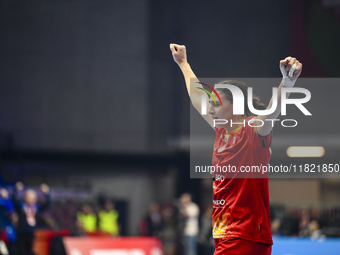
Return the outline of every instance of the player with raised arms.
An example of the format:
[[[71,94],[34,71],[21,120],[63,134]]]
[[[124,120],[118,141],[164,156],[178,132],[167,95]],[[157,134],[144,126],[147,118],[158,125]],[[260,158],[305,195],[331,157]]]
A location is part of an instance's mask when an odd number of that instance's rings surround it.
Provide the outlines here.
[[[209,115],[201,115],[216,132],[216,138],[213,150],[212,166],[236,166],[237,170],[242,166],[253,166],[268,165],[270,154],[269,148],[271,144],[273,127],[271,119],[277,119],[281,111],[281,88],[286,87],[293,87],[302,70],[302,65],[296,58],[288,57],[280,61],[279,65],[283,78],[277,90],[277,107],[275,111],[267,115],[253,116],[248,107],[247,85],[242,82],[234,80],[226,80],[221,83],[233,85],[241,89],[244,95],[244,115],[233,115],[233,96],[229,89],[223,88],[215,88],[222,102],[210,100]],[[269,200],[268,177],[262,178],[238,178],[237,173],[231,177],[221,178],[215,178],[213,184],[213,211],[212,215],[213,227],[213,236],[215,243],[215,255],[232,254],[270,255],[271,251],[272,239],[270,225],[270,213]],[[188,93],[193,106],[200,112],[201,108],[201,96],[206,93],[200,89],[190,89],[190,86],[202,87],[188,62],[185,46],[171,43],[170,48],[174,61],[178,64],[184,76]],[[253,96],[253,105],[255,109],[271,109],[273,97],[267,107]],[[228,121],[214,126],[214,119],[223,119]],[[255,121],[263,125],[254,125]]]

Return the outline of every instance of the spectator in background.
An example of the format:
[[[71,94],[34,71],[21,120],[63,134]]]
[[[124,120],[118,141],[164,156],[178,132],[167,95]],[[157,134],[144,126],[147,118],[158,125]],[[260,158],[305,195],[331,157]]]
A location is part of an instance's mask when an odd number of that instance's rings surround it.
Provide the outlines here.
[[[295,210],[291,208],[289,209],[287,209],[281,221],[281,225],[280,230],[281,228],[281,233],[283,236],[287,236],[291,235],[296,236],[299,234],[299,220],[300,220],[297,216],[296,210]]]
[[[275,219],[271,222],[271,228],[272,236],[281,236],[282,232],[281,234],[282,230],[281,232],[281,223],[280,219],[277,218]]]
[[[83,226],[83,222],[78,219],[77,219],[74,225],[71,229],[71,236],[81,237],[82,236],[86,236],[86,231],[85,231]]]
[[[311,218],[310,219],[310,214],[308,209],[303,209],[302,211],[300,220],[299,225],[299,236],[309,236],[309,225]]]
[[[309,224],[309,232],[311,239],[317,239],[323,237],[327,237],[324,235],[322,235],[322,231],[320,230],[318,221],[316,220],[312,220]]]
[[[201,253],[199,254],[206,255],[210,255],[213,253],[214,249],[214,241],[212,235],[212,227],[213,229],[212,222],[212,206],[211,208],[210,206],[205,209],[203,214],[201,217],[201,226],[198,238],[198,241]]]
[[[1,188],[0,193],[0,226],[1,232],[5,234],[6,243],[8,248],[9,254],[15,254],[15,249],[16,235],[12,221],[14,214],[14,206],[12,201],[9,197],[9,195],[7,189],[3,188]]]
[[[95,213],[93,212],[93,208],[88,204],[84,204],[82,207],[82,211],[77,213],[77,220],[79,220],[83,226],[84,230],[87,232],[95,232],[97,229],[97,217]]]
[[[22,182],[17,182],[15,186],[15,191],[14,191],[12,200],[14,201],[15,210],[18,216],[17,227],[17,245],[18,255],[29,255],[34,254],[32,248],[34,237],[34,232],[38,224],[39,220],[39,213],[50,205],[49,188],[46,184],[41,184],[40,188],[44,196],[44,201],[38,202],[37,193],[32,189],[27,189],[25,192],[24,199],[22,202],[18,197],[18,193],[24,190],[24,186]]]
[[[98,215],[99,223],[99,230],[105,232],[110,233],[110,235],[114,236],[118,236],[119,234],[119,222],[118,224],[119,213],[115,210],[115,206],[113,202],[111,200],[107,200],[104,205],[105,209],[100,211],[99,211]]]
[[[185,219],[183,233],[184,255],[197,255],[197,243],[196,239],[198,235],[199,231],[199,208],[193,201],[192,203],[192,198],[190,194],[186,193],[183,193],[180,199],[180,206],[179,211],[182,216]]]
[[[147,217],[147,213],[144,213],[144,214],[141,220],[140,221],[138,226],[139,230],[139,235],[142,236],[148,236],[148,228],[146,219]]]
[[[159,204],[155,203],[151,203],[149,207],[149,209],[148,213],[146,217],[147,228],[148,232],[148,236],[155,236],[159,237],[161,229],[162,229],[162,217],[160,212],[160,208]]]

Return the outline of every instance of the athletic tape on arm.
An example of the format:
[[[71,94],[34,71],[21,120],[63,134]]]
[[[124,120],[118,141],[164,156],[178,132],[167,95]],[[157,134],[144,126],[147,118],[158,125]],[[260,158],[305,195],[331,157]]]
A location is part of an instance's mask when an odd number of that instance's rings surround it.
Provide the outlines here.
[[[288,87],[293,87],[296,81],[296,79],[293,80],[289,79],[293,77],[293,74],[297,65],[295,64],[293,64],[289,71],[286,71],[285,66],[280,66],[280,69],[283,76],[283,81],[282,79],[283,86]]]

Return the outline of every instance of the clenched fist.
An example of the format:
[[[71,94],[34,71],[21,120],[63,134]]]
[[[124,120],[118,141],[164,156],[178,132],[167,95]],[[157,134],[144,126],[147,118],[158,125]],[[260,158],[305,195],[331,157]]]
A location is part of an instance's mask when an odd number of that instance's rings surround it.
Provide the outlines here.
[[[300,75],[302,70],[302,63],[300,63],[296,58],[290,57],[288,57],[283,60],[280,61],[280,69],[283,76],[283,80],[282,82],[284,87],[293,87],[297,79]]]
[[[180,45],[171,43],[170,45],[170,49],[172,53],[174,61],[179,65],[183,63],[187,62],[186,47],[184,45]]]

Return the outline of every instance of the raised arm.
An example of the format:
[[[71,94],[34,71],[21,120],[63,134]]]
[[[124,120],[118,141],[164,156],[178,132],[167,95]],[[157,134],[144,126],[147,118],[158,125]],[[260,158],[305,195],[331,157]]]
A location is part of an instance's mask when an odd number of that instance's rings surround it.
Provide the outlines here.
[[[281,91],[283,87],[293,87],[297,79],[300,75],[302,70],[302,64],[296,58],[288,57],[283,60],[281,60],[279,65],[283,78],[278,88],[277,95],[277,107],[275,111],[271,114],[267,115],[260,115],[256,118],[263,121],[264,125],[260,127],[257,127],[257,131],[259,135],[264,136],[268,135],[272,131],[273,127],[272,122],[265,120],[273,119],[277,119],[281,111]],[[267,108],[267,109],[271,109],[272,105],[273,98],[272,98]],[[286,94],[289,96],[289,93]]]
[[[177,63],[181,70],[183,74],[185,81],[187,90],[191,101],[196,110],[199,112],[201,111],[201,96],[206,94],[205,93],[205,92],[199,89],[191,89],[191,86],[200,87],[202,88],[202,85],[198,83],[199,81],[190,66],[187,60],[186,48],[184,45],[172,44],[174,43],[170,44],[170,49],[172,53],[174,61]],[[202,115],[203,118],[208,122],[211,127],[213,127],[213,123],[212,118],[208,115]]]

